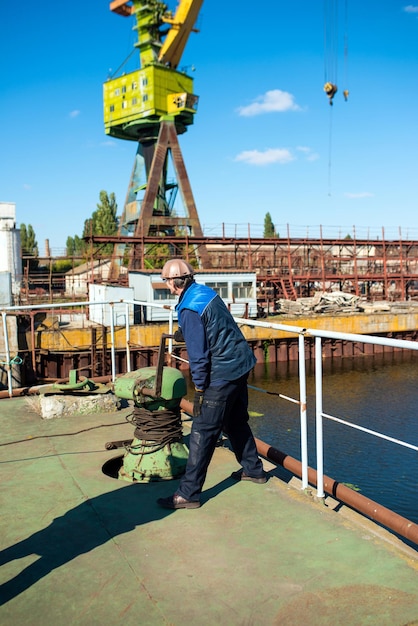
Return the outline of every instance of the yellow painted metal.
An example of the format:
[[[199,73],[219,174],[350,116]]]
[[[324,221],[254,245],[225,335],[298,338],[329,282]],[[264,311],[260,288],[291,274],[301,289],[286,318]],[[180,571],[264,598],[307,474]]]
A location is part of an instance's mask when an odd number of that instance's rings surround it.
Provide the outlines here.
[[[418,314],[413,312],[394,314],[381,312],[372,314],[356,314],[333,316],[321,316],[298,318],[291,318],[283,316],[272,318],[268,321],[304,328],[321,329],[344,333],[365,334],[380,334],[413,331],[418,330]],[[54,329],[35,331],[35,348],[53,351],[78,351],[91,349],[91,329],[87,328]],[[146,348],[159,346],[162,333],[168,333],[168,324],[133,325],[130,330],[130,346]],[[240,327],[247,340],[259,340],[294,337],[294,333],[258,327],[245,326]],[[115,348],[124,349],[126,345],[126,336],[124,328],[118,327],[115,331]],[[103,345],[103,337],[97,332],[96,341],[97,350]],[[31,349],[31,334],[27,332],[25,338],[26,344]],[[110,337],[108,333],[106,341],[109,348]]]
[[[171,67],[176,68],[180,60],[190,33],[192,31],[202,5],[204,0],[180,0],[174,18],[171,18],[166,15],[162,18],[164,23],[170,24],[171,26],[160,52],[158,60],[163,63],[167,64]]]
[[[149,124],[153,118],[157,124],[163,115],[182,116],[182,124],[192,124],[198,101],[198,97],[193,94],[193,80],[185,74],[163,66],[155,65],[150,65],[143,68],[108,81],[103,85],[105,133],[120,138],[138,140],[138,127],[142,124]]]
[[[117,0],[110,5],[111,10],[126,17],[135,15],[138,41],[135,45],[139,50],[140,69],[109,80],[103,85],[104,117],[105,133],[114,137],[135,141],[149,141],[157,138],[160,121],[168,114],[174,117],[177,134],[185,132],[187,126],[193,124],[193,118],[196,111],[198,99],[193,93],[193,79],[183,72],[177,71],[177,67],[191,31],[197,18],[203,0],[181,0],[174,16],[167,8],[166,4],[157,0],[124,2],[123,0]],[[169,23],[170,27],[166,33],[165,24]]]

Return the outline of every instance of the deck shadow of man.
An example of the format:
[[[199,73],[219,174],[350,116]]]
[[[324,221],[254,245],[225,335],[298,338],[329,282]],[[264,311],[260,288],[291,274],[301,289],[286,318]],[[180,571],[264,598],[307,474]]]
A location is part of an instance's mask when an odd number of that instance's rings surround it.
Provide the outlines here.
[[[13,578],[0,586],[0,606],[19,595],[52,571],[80,555],[91,551],[115,537],[133,530],[140,525],[161,519],[174,512],[159,507],[155,500],[166,492],[166,484],[159,482],[143,484],[125,484],[120,488],[87,500],[53,520],[50,525],[38,531],[16,544],[0,552],[0,565],[34,554],[40,555],[38,559]],[[204,492],[202,502],[204,503],[230,486],[235,482],[228,478]],[[179,481],[172,481],[177,485]]]

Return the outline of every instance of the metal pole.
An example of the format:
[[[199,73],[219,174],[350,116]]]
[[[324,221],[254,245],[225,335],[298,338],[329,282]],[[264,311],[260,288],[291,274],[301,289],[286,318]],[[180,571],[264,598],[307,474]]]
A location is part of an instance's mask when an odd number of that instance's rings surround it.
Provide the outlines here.
[[[114,302],[109,302],[110,310],[110,318],[111,340],[111,366],[112,382],[114,382],[116,377],[115,353],[115,338],[114,315]]]
[[[12,384],[12,377],[10,361],[11,360],[10,353],[10,349],[8,335],[7,324],[6,313],[2,312],[3,329],[5,346],[6,360],[7,373],[9,397],[12,397],[13,393]]]
[[[173,341],[172,337],[173,333],[173,317],[174,313],[172,308],[169,311],[169,329],[168,336],[169,334],[168,347],[168,351],[169,355],[171,355],[173,350]]]
[[[130,327],[129,312],[130,308],[129,307],[129,303],[125,302],[125,309],[126,313],[125,314],[126,326],[125,331],[126,329],[126,366],[127,372],[131,372],[130,349]]]
[[[299,387],[300,403],[301,445],[302,478],[302,489],[308,489],[308,456],[307,433],[307,409],[306,386],[306,373],[305,346],[304,335],[300,334],[298,338],[299,344]]]
[[[322,342],[320,337],[315,337],[315,376],[316,398],[316,447],[317,469],[317,498],[324,498],[323,451],[323,433],[322,412],[323,408],[322,403]]]
[[[35,341],[35,321],[34,319],[35,315],[31,310],[30,313],[30,320],[31,342],[31,352],[32,362],[33,374],[36,375],[36,362]]]

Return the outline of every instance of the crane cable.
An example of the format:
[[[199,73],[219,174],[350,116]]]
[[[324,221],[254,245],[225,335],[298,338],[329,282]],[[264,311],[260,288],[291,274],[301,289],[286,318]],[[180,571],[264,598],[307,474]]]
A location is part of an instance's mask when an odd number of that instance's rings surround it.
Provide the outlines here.
[[[328,155],[328,196],[331,196],[331,177],[332,163],[332,123],[333,99],[338,90],[337,84],[338,70],[338,0],[324,0],[324,90],[329,100],[330,107],[329,116]]]
[[[324,90],[329,100],[329,105],[333,106],[333,99],[338,90],[338,26],[339,22],[338,15],[338,6],[339,0],[324,0]],[[345,0],[344,21],[344,83],[345,87],[343,93],[344,98],[347,102],[349,92],[347,88],[348,72],[348,0]],[[328,195],[331,196],[332,143],[333,125],[332,107],[329,114],[328,164]]]
[[[348,78],[348,0],[345,0],[345,6],[344,29],[344,88],[343,95],[346,102],[348,99],[349,94],[348,85],[349,87]]]
[[[329,100],[329,104],[333,105],[333,99],[338,90],[337,84],[338,76],[338,0],[324,0],[324,90]]]
[[[329,100],[329,104],[333,105],[333,99],[338,90],[338,57],[339,48],[338,43],[339,35],[338,31],[339,27],[339,21],[338,10],[339,0],[324,0],[324,90]],[[349,94],[348,87],[348,0],[344,0],[344,88],[343,95],[346,102]]]

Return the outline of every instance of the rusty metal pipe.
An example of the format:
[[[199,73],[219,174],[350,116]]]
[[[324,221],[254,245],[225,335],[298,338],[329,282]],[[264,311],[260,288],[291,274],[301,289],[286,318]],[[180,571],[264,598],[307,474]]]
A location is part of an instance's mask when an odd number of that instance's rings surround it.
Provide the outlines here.
[[[418,525],[385,507],[358,493],[346,486],[324,475],[324,488],[325,492],[364,515],[388,528],[407,539],[418,545]],[[258,451],[260,455],[283,467],[299,477],[302,475],[302,463],[259,439],[255,439]],[[317,471],[308,467],[308,477],[309,483],[316,486],[317,482]]]
[[[325,475],[324,476],[324,491],[328,494],[378,523],[386,527],[407,539],[418,545],[418,525],[398,514]],[[300,478],[302,477],[302,466],[301,462],[264,442],[255,438],[258,453],[263,457],[284,468]],[[193,413],[193,404],[183,398],[180,403],[181,409],[192,416]],[[308,480],[311,485],[317,486],[317,471],[308,467]]]

